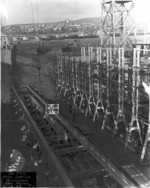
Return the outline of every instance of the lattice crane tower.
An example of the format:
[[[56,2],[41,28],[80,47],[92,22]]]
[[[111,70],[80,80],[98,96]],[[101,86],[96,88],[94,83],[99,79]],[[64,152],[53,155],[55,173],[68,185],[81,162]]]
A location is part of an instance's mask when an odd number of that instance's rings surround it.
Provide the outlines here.
[[[107,45],[113,47],[117,47],[122,46],[129,45],[132,43],[129,37],[129,36],[134,30],[135,25],[134,23],[134,19],[132,19],[131,13],[133,9],[134,5],[134,0],[102,0],[102,8],[101,22],[102,30],[104,35],[102,38],[102,45],[106,46]]]

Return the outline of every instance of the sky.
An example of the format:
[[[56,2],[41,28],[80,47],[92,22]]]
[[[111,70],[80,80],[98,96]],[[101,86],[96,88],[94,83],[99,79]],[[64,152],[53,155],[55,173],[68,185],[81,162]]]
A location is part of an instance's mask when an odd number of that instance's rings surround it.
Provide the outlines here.
[[[43,23],[59,21],[68,20],[66,19],[74,20],[82,18],[93,17],[100,17],[101,13],[101,3],[100,5],[101,0],[3,0],[5,6],[8,12],[8,18],[6,22],[6,25],[14,24],[27,23],[31,23],[36,22]],[[32,8],[30,8],[33,7],[33,17],[32,14]],[[31,6],[31,2],[32,2],[32,6]],[[38,15],[37,17],[37,13],[38,11]]]
[[[36,23],[45,23],[68,20],[66,19],[74,20],[82,18],[95,17],[100,17],[101,15],[101,1],[103,0],[0,0],[1,1],[3,2],[4,6],[5,14],[8,15],[6,20],[5,25],[17,24]],[[136,0],[135,6],[136,12],[135,17],[138,22],[142,22],[149,19],[150,21],[150,0]],[[33,17],[32,14],[32,9],[33,11]],[[32,2],[32,7],[31,5]]]

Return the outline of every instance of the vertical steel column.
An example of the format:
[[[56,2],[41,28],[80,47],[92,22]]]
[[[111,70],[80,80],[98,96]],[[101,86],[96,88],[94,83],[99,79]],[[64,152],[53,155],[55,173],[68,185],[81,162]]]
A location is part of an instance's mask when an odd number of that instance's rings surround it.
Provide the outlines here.
[[[85,83],[84,79],[85,81],[84,74],[84,70],[85,56],[85,47],[81,47],[81,72],[82,76],[81,74],[82,82],[82,91],[86,92],[84,91],[85,87]],[[82,100],[81,99],[81,101],[82,101]]]
[[[65,60],[65,56],[62,56],[61,67],[62,65],[62,77],[61,90],[61,96],[64,96],[64,92],[63,94],[65,88],[66,78],[66,69]]]
[[[101,67],[100,68],[101,58],[101,47],[97,47],[97,64],[98,78],[98,88],[99,86],[98,91],[98,99],[100,100],[102,98],[100,90],[101,84],[102,86],[102,81],[100,77],[101,75],[101,71],[100,73]]]
[[[74,88],[74,69],[73,64],[73,60],[70,56],[71,69],[70,72],[71,70],[71,86],[70,84],[71,88]]]
[[[111,16],[112,21],[111,19],[112,34],[112,47],[114,48],[116,44],[115,35],[116,35],[115,32],[116,32],[115,29],[115,19],[114,12],[115,12],[114,8],[115,4],[115,0],[112,0],[111,4],[112,3],[111,7],[112,5],[111,10],[112,8],[112,15],[111,13],[112,18]],[[114,56],[114,52],[113,50],[113,54]]]
[[[93,95],[92,94],[92,90],[91,81],[91,62],[92,60],[91,55],[92,51],[92,47],[90,47],[88,48],[89,62],[89,96]]]
[[[60,78],[60,59],[59,55],[57,55],[56,68],[54,67],[56,70],[53,71],[57,71],[57,74],[55,78],[56,78],[56,84],[57,82],[56,86],[58,86]]]
[[[65,56],[65,73],[66,77],[65,84],[64,93],[64,97],[66,97],[66,96],[69,91],[70,75],[71,74],[70,69],[70,64],[69,57],[67,56]]]
[[[65,81],[64,85],[68,84],[67,83],[67,58],[68,57],[64,56],[64,74],[65,78],[64,83]]]
[[[133,71],[132,67],[133,59],[132,62],[131,61],[128,65],[128,84],[127,89],[128,87],[128,95],[127,93],[128,100],[127,98],[128,104],[130,104],[132,103],[132,88],[131,90],[132,82],[132,71]],[[134,51],[133,52],[134,54]]]
[[[68,84],[69,80],[69,73],[68,69],[69,67],[68,62],[68,58],[69,57],[65,56],[65,73],[66,77],[65,86]]]
[[[81,72],[82,76],[81,74],[82,78],[82,91],[85,92],[86,92],[86,84],[85,71],[84,69],[86,61],[85,63],[85,47],[81,47]],[[81,102],[80,105],[81,107],[82,100],[81,98]]]
[[[60,75],[60,56],[58,55],[55,57],[57,58],[56,65],[53,64],[53,68],[52,66],[53,70],[53,74],[55,74],[55,76],[53,76],[53,79],[55,79],[56,83],[55,97],[56,101],[58,96],[59,97],[60,92],[61,88]]]
[[[64,58],[62,54],[61,57],[61,74],[62,80],[61,80],[63,84],[64,80]]]
[[[76,68],[75,63],[76,63],[74,58],[72,56],[72,64],[73,78],[73,87],[75,90],[76,86]]]
[[[127,136],[125,146],[126,147],[128,146],[129,140],[130,140],[132,131],[138,131],[139,135],[139,138],[142,145],[142,140],[140,127],[138,117],[138,111],[139,103],[138,105],[139,93],[139,79],[141,78],[139,78],[140,58],[140,51],[138,49],[134,49],[133,64],[132,68],[133,70],[132,87],[132,114],[131,121],[129,125],[128,135]]]
[[[85,47],[81,47],[81,60],[82,68],[81,66],[82,76],[81,74],[82,78],[82,88],[81,99],[79,107],[80,111],[86,115],[86,101],[88,101],[87,96],[87,81],[88,83],[87,78],[87,74],[86,69],[87,69],[86,54]],[[82,109],[82,105],[84,108],[85,109]]]
[[[63,76],[63,69],[62,64],[63,66],[62,59],[62,55],[59,55],[58,58],[57,66],[58,74],[58,81],[57,88],[58,94],[60,97],[62,90]]]
[[[106,121],[108,117],[109,114],[110,116],[110,71],[112,59],[111,52],[111,48],[107,48],[107,58],[106,56],[107,60],[107,94],[106,103],[106,107],[103,121],[102,126],[102,131],[104,129],[106,122]]]
[[[103,112],[104,111],[103,100],[102,95],[103,91],[103,87],[102,80],[103,79],[102,76],[102,48],[100,48],[99,53],[99,64],[100,62],[99,67],[99,73],[100,87],[99,94],[100,104],[100,108]]]
[[[68,62],[69,66],[68,64],[69,68],[68,66],[69,76],[69,86],[71,89],[72,83],[72,64],[71,59],[72,58],[68,57]]]
[[[90,100],[92,96],[92,80],[91,73],[91,69],[92,65],[91,67],[92,59],[92,53],[93,47],[88,47],[88,75],[89,85],[88,102],[87,110],[86,111],[85,115],[86,117],[89,111],[90,113],[91,108],[90,110],[90,103],[91,105]]]
[[[85,62],[85,47],[81,47],[81,61],[84,62]]]
[[[80,92],[82,92],[83,88],[83,84],[82,79],[83,75],[82,70],[82,64],[81,59],[82,58],[78,57],[79,61],[79,78],[80,88]]]
[[[77,82],[76,86],[76,90],[80,90],[80,86],[79,73],[80,75],[79,68],[79,60],[80,59],[76,58],[76,84]]]
[[[97,96],[97,100],[95,112],[93,117],[93,121],[95,121],[96,117],[97,116],[99,115],[99,111],[103,111],[104,109],[102,101],[102,89],[103,91],[102,84],[102,69],[101,62],[102,64],[101,60],[102,62],[101,57],[101,47],[97,47],[97,65],[98,77],[98,81]]]
[[[118,51],[118,111],[115,123],[114,131],[113,132],[113,137],[114,135],[114,134],[122,128],[122,124],[119,123],[123,123],[125,127],[126,130],[127,125],[126,127],[126,122],[124,112],[124,83],[125,85],[124,80],[124,68],[125,70],[124,61],[124,48],[119,48]]]

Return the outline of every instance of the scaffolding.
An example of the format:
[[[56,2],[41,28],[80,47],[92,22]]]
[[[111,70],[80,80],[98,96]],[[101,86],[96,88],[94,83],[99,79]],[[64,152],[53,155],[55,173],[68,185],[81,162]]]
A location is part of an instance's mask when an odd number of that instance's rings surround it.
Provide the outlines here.
[[[106,46],[115,47],[123,46],[127,45],[127,46],[131,45],[131,41],[129,37],[129,35],[133,32],[135,25],[131,15],[131,10],[133,9],[134,5],[134,0],[103,0],[102,3],[102,5],[101,26],[104,33],[102,44],[102,45]]]
[[[53,67],[52,76],[57,84],[57,89],[58,99],[66,100],[68,104],[72,101],[75,111],[81,112],[86,117],[92,117],[93,123],[99,120],[102,130],[107,129],[112,130],[112,137],[116,136],[124,142],[126,149],[131,147],[133,151],[137,150],[141,152],[141,156],[140,163],[142,164],[147,155],[147,148],[149,148],[150,132],[149,114],[150,112],[148,104],[148,98],[141,83],[150,84],[150,50],[148,50],[135,48],[129,52],[134,56],[131,59],[126,56],[126,52],[123,47],[115,49],[115,60],[112,55],[115,48],[94,47],[91,46],[87,47],[81,47],[81,56],[66,56],[62,54],[57,55],[57,59],[53,57]]]

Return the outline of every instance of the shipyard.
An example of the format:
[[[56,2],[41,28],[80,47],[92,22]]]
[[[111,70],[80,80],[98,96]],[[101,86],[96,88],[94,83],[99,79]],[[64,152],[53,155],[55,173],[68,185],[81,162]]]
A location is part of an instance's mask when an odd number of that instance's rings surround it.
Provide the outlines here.
[[[57,2],[61,5],[63,10],[69,9],[73,11],[62,13],[60,21],[43,23],[39,21],[43,13],[42,2],[38,0],[29,0],[24,2],[30,13],[31,24],[17,24],[7,24],[6,11],[0,10],[4,14],[1,23],[1,146],[1,187],[58,187],[111,188],[150,188],[150,182],[150,14],[150,1],[144,0],[142,4],[141,0],[98,0],[95,10],[95,18],[79,18],[82,3],[78,0],[54,1],[51,5],[48,0],[43,3],[43,7],[50,5],[59,9]],[[141,17],[135,18],[139,13],[137,9],[140,4]],[[91,2],[86,1],[84,7],[89,7]],[[4,0],[2,6],[7,5],[8,0]],[[96,8],[99,12],[99,17],[97,17]],[[143,14],[143,21],[139,22]],[[92,12],[94,6],[90,6]],[[52,17],[51,12],[48,17]]]

